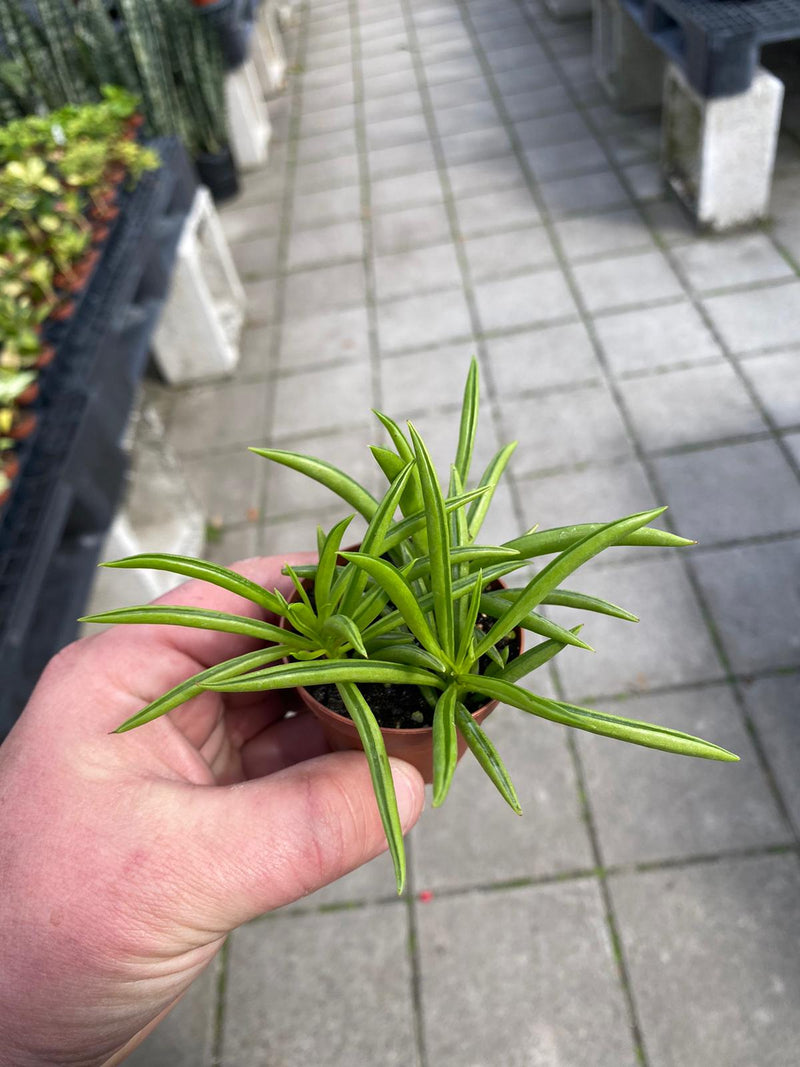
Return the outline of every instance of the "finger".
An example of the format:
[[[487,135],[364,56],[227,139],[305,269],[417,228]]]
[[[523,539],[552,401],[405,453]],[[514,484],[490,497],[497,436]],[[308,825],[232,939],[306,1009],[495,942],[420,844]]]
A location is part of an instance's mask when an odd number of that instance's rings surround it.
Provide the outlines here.
[[[190,870],[203,870],[203,882],[197,883],[190,903],[194,920],[221,934],[272,909],[298,899],[344,875],[385,850],[387,845],[372,787],[368,766],[364,754],[339,752],[304,762],[267,777],[226,788],[193,790],[190,800],[192,815],[202,828],[202,832],[185,834],[182,854]],[[416,822],[424,805],[424,786],[420,774],[407,763],[392,759],[391,763],[401,824],[405,833]]]
[[[243,746],[240,753],[245,777],[251,779],[267,776],[292,765],[324,754],[330,751],[321,727],[315,718],[307,712],[278,722],[260,732]]]

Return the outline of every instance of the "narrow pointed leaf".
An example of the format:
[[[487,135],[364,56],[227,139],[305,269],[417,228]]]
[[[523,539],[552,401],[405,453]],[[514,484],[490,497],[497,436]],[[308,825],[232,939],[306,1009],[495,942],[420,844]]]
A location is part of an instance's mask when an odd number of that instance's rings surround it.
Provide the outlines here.
[[[664,507],[625,517],[602,527],[560,554],[543,568],[528,584],[515,603],[508,608],[497,620],[478,648],[479,653],[491,644],[495,644],[510,631],[531,611],[541,603],[543,598],[559,586],[562,580],[590,559],[636,530],[646,525],[663,512]]]
[[[281,600],[272,593],[256,583],[229,569],[206,561],[178,555],[166,554],[141,554],[114,561],[104,562],[100,566],[116,569],[150,569],[174,573],[190,578],[206,581],[242,596],[278,615],[283,614]]]
[[[433,727],[433,807],[441,806],[449,790],[458,759],[457,733],[455,723],[455,710],[457,699],[457,685],[451,684],[439,697],[434,710]]]
[[[321,631],[323,639],[330,639],[338,643],[348,643],[363,656],[368,656],[360,631],[351,618],[342,614],[337,614],[330,617],[324,624]]]
[[[462,561],[456,561],[455,552],[462,546],[468,546],[469,540],[466,514],[465,509],[458,509],[450,513],[451,533],[451,545],[450,558],[454,566],[452,572],[453,579],[463,579],[468,577],[470,570],[469,564]],[[467,625],[467,614],[469,607],[469,603],[465,597],[455,602],[454,620],[455,624],[455,642],[456,646],[460,645],[462,635]],[[451,482],[449,495],[452,497],[461,493],[463,489],[462,481],[457,467],[453,466],[451,470]],[[472,626],[468,632],[472,634]]]
[[[345,473],[327,462],[297,453],[273,449],[251,448],[254,453],[295,470],[327,487],[369,521],[378,505],[377,501],[366,489]]]
[[[720,761],[737,761],[739,757],[714,744],[688,734],[646,722],[626,718],[541,697],[500,679],[477,676],[468,680],[471,691],[502,701],[534,715],[575,728],[659,750]]]
[[[475,540],[482,526],[494,495],[496,487],[507,465],[510,458],[517,446],[517,442],[512,442],[499,450],[485,470],[480,480],[478,487],[487,489],[486,493],[470,505],[467,516],[469,535],[470,540]]]
[[[570,630],[532,611],[518,623],[521,628],[538,634],[549,639],[560,641],[566,644],[589,651],[594,651],[593,647],[579,638]],[[493,617],[499,617],[506,609],[507,601],[498,597],[496,593],[483,594],[481,601],[481,609],[484,613]]]
[[[248,671],[283,658],[291,651],[287,645],[273,645],[268,649],[258,650],[230,660],[198,673],[168,691],[117,727],[113,732],[122,733],[151,721],[171,711],[205,690],[205,683],[236,677]]]
[[[405,883],[406,865],[402,828],[397,807],[396,796],[391,769],[380,729],[370,708],[357,686],[351,683],[339,683],[338,690],[357,729],[368,763],[375,797],[394,866],[398,894],[402,892]]]
[[[480,607],[483,585],[483,571],[478,571],[464,617],[464,628],[461,634],[456,656],[457,669],[464,669],[476,659],[473,654],[475,629]],[[461,598],[461,602],[465,602],[466,598]]]
[[[462,486],[467,483],[470,470],[478,419],[479,401],[478,370],[477,360],[473,357],[470,364],[463,397],[459,433],[455,464]]]
[[[388,416],[378,411],[373,412],[387,431],[402,462],[406,464],[414,461],[414,452],[398,424]],[[416,468],[401,497],[401,509],[406,516],[411,515],[423,509],[423,500]],[[423,551],[427,549],[426,534],[424,526],[415,531],[414,536]]]
[[[618,606],[600,598],[564,589],[558,589],[544,597],[542,603],[546,605],[561,606],[594,612],[634,623],[640,621],[637,616]]]
[[[529,558],[561,552],[574,546],[590,534],[598,532],[608,524],[596,523],[582,524],[532,532],[504,543],[508,547],[517,548],[523,558]],[[683,547],[692,545],[696,542],[662,530],[653,528],[640,528],[616,542],[615,547],[630,546],[653,547]]]
[[[426,650],[415,644],[396,643],[380,649],[380,658],[386,662],[406,664],[423,669],[444,673],[447,668],[443,661]],[[404,639],[408,641],[408,634],[404,634]]]
[[[357,553],[344,553],[345,558],[368,573],[385,591],[394,604],[411,632],[423,646],[435,656],[447,659],[446,653],[439,644],[430,627],[411,587],[406,579],[393,565],[382,559],[361,555]]]
[[[429,671],[405,665],[359,659],[341,659],[286,664],[255,672],[242,680],[206,686],[216,691],[235,692],[254,692],[325,683],[353,682],[360,683],[393,683],[443,688],[443,683],[437,675]]]
[[[337,558],[343,535],[352,520],[353,516],[348,516],[335,525],[327,535],[323,537],[322,544],[319,553],[319,560],[314,585],[314,593],[317,613],[322,621],[331,614],[330,598],[331,588],[337,562]]]
[[[389,551],[404,542],[424,528],[426,521],[426,512],[421,509],[410,514],[391,528],[384,545],[385,551]],[[478,499],[489,491],[486,486],[468,491],[458,498],[445,500],[445,509],[448,514],[455,508],[463,507]]]
[[[304,638],[266,622],[237,615],[198,608],[166,605],[147,605],[113,610],[79,619],[82,623],[123,624],[177,625],[242,635],[287,644],[294,648],[306,649],[311,647],[310,643]]]
[[[540,667],[550,660],[567,646],[566,642],[549,639],[536,645],[511,661],[498,676],[502,680],[513,683]],[[579,625],[569,632],[576,636],[583,626]]]
[[[522,810],[510,777],[494,745],[462,703],[458,702],[456,706],[455,717],[457,728],[481,766],[500,793],[515,813],[522,815]]]
[[[433,596],[433,610],[437,631],[437,637],[448,658],[452,660],[455,650],[454,619],[450,554],[450,538],[444,501],[437,475],[427,448],[413,425],[409,422],[409,432],[411,436],[417,461],[417,468],[426,514],[426,525],[429,555],[431,560],[430,583]]]

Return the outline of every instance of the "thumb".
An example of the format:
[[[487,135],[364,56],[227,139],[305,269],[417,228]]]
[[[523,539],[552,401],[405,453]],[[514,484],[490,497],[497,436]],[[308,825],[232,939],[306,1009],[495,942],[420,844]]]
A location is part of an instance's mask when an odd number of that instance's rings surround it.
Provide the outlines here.
[[[388,847],[373,791],[367,760],[361,752],[339,752],[306,761],[259,779],[227,787],[199,788],[192,804],[203,830],[191,838],[198,844],[183,855],[195,869],[205,872],[197,903],[204,912],[209,927],[224,933],[259,915],[298,899],[339,878],[384,851]],[[404,833],[414,825],[422,811],[425,796],[423,778],[412,766],[400,760],[390,759],[399,814]]]

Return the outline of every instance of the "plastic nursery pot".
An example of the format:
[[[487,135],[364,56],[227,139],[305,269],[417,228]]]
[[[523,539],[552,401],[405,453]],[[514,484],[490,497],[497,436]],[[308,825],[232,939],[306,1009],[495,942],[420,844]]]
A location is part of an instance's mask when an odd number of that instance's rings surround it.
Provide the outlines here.
[[[420,773],[427,784],[433,782],[433,727],[407,728],[381,728],[381,732],[388,755],[404,760],[414,766]],[[297,687],[296,692],[303,705],[315,716],[321,726],[327,742],[333,751],[364,751],[355,723],[351,719],[336,712],[321,703],[304,687]],[[481,725],[497,706],[498,700],[491,700],[472,713],[472,718]],[[458,757],[459,762],[467,750],[466,742],[459,731],[457,735]],[[519,645],[518,656],[523,650],[523,631],[518,627],[514,634]],[[492,588],[504,588],[503,582],[492,583]],[[286,618],[280,618],[280,626],[286,626]]]
[[[50,314],[50,318],[57,322],[64,322],[70,318],[74,312],[76,305],[74,300],[67,299],[61,302]]]
[[[40,388],[38,381],[32,381],[16,398],[16,404],[20,407],[27,407],[34,403],[39,396]]]
[[[227,147],[220,152],[215,154],[205,153],[200,153],[195,159],[196,168],[201,181],[209,190],[215,202],[220,202],[231,198],[237,195],[239,191],[238,171],[230,149]]]

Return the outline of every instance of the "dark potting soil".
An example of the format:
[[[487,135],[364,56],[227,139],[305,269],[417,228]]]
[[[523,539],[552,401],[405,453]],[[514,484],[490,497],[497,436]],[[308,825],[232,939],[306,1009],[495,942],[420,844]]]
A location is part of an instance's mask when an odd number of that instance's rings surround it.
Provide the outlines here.
[[[358,687],[373,712],[380,727],[386,729],[418,729],[432,726],[434,709],[428,704],[419,687],[392,683],[365,683]],[[309,693],[324,706],[346,718],[350,717],[335,684],[325,684],[306,687]],[[513,633],[497,644],[499,649],[509,645],[509,661],[520,654],[520,643],[517,635]],[[486,703],[488,699],[478,695],[471,695],[464,701],[467,710],[473,713]],[[480,615],[476,626],[485,631],[494,620]],[[491,661],[485,655],[479,662],[479,671],[485,670]]]

